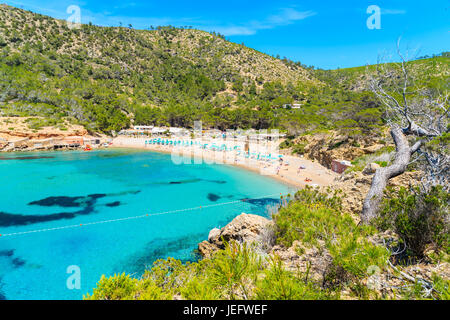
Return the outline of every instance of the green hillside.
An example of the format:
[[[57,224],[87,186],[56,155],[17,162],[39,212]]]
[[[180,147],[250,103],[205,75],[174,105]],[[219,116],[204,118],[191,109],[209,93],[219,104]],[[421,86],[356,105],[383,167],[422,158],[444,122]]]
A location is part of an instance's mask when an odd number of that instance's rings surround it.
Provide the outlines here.
[[[0,116],[44,116],[49,125],[57,125],[64,120],[85,126],[88,130],[109,133],[128,127],[133,123],[192,127],[195,120],[202,120],[204,127],[229,128],[278,128],[289,131],[293,135],[320,130],[336,129],[355,134],[371,132],[382,125],[382,111],[373,96],[364,87],[364,67],[331,71],[311,70],[286,59],[280,60],[241,45],[227,41],[220,35],[197,30],[160,27],[150,30],[135,30],[130,27],[101,27],[83,24],[79,29],[69,29],[66,22],[5,5],[0,5]],[[442,84],[442,77],[448,79],[448,57],[418,61],[419,74],[433,75],[422,79]],[[281,108],[284,104],[301,103],[302,109],[291,110]]]
[[[427,87],[440,90],[449,89],[450,65],[450,56],[448,52],[445,52],[440,55],[430,58],[420,59],[409,61],[411,75],[415,80],[415,86],[425,86]],[[375,73],[378,65],[371,65],[369,66],[364,66],[333,70],[316,70],[313,72],[316,77],[332,86],[353,90],[363,90],[366,88],[363,85],[367,78],[366,73]],[[389,63],[390,66],[394,66],[395,63]],[[397,66],[401,66],[398,62]]]
[[[128,125],[131,118],[140,123],[155,121],[172,125],[189,125],[195,119],[204,118],[209,112],[214,119],[213,108],[234,108],[245,105],[253,107],[276,96],[278,104],[289,102],[289,98],[278,97],[287,84],[307,83],[313,86],[319,84],[306,70],[296,64],[289,64],[256,51],[227,41],[220,36],[196,30],[188,30],[163,27],[151,31],[135,30],[128,28],[110,28],[84,25],[79,29],[68,29],[66,22],[4,5],[0,9],[0,45],[2,49],[0,59],[1,97],[3,113],[10,115],[42,115],[54,117],[69,117],[73,120],[88,125],[89,129],[102,131],[117,130]]]

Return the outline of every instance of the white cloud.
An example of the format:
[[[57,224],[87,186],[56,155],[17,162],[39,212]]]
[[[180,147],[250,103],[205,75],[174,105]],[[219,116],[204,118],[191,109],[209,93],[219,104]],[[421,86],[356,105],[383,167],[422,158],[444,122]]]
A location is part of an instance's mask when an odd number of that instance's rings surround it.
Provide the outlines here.
[[[254,20],[243,24],[237,25],[219,26],[215,26],[211,28],[227,36],[244,35],[252,35],[256,34],[259,30],[263,30],[272,29],[293,24],[298,21],[303,20],[309,17],[316,15],[316,12],[310,11],[298,11],[294,9],[290,8],[285,8],[280,10],[278,14],[269,16],[262,21],[258,21]]]
[[[124,26],[131,24],[136,28],[145,29],[151,25],[156,26],[166,25],[181,26],[189,25],[206,31],[215,31],[228,36],[247,36],[256,34],[259,30],[267,30],[290,25],[315,15],[317,13],[313,11],[299,11],[293,8],[281,8],[275,13],[259,20],[249,20],[244,22],[228,23],[221,21],[204,20],[202,17],[142,17],[138,17],[115,15],[115,11],[130,7],[137,6],[136,2],[130,2],[114,6],[112,11],[94,12],[87,9],[83,0],[77,1],[81,9],[81,19],[82,23],[86,23],[91,22],[97,25],[112,26],[118,26],[121,21]],[[51,9],[41,8],[37,6],[28,4],[26,7],[36,10],[60,19],[66,19],[69,15],[64,11],[58,11]],[[16,6],[23,5],[22,0],[10,0],[6,2]],[[71,0],[48,0],[60,3],[59,7],[64,6],[65,1],[70,4]]]
[[[406,10],[392,9],[381,9],[381,14],[391,15],[395,15],[406,14]]]
[[[235,26],[228,26],[224,27],[211,27],[211,31],[216,31],[226,36],[245,35],[253,35],[257,32],[254,28]]]

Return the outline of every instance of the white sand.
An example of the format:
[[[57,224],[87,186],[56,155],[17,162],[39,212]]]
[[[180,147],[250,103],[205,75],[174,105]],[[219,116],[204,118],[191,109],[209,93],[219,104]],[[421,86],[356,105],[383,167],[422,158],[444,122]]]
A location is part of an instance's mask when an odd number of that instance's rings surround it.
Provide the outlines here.
[[[300,157],[283,155],[283,161],[265,162],[239,156],[233,151],[217,151],[201,149],[198,147],[179,147],[145,144],[145,140],[149,140],[152,138],[132,138],[120,137],[113,140],[112,147],[127,148],[135,148],[158,152],[170,153],[175,163],[179,163],[183,161],[194,164],[199,162],[210,163],[226,164],[238,166],[284,182],[298,188],[302,188],[306,185],[328,186],[332,184],[337,174],[317,163]],[[254,150],[255,145],[250,145],[250,150]],[[305,168],[299,170],[300,165]]]

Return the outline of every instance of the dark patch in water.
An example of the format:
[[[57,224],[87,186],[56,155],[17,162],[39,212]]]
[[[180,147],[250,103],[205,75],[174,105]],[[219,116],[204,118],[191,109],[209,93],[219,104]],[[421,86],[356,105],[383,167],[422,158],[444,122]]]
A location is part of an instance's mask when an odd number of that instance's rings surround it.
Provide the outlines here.
[[[105,153],[101,152],[96,154],[96,157],[105,159],[121,157],[128,156],[132,155],[139,152],[138,150],[128,150],[123,152],[119,151],[114,152],[110,151]]]
[[[20,258],[15,258],[12,260],[12,264],[13,264],[15,268],[18,268],[24,265],[25,265],[25,260],[24,260]]]
[[[14,257],[15,251],[14,249],[9,249],[11,250],[4,250],[0,251],[0,256],[7,257],[9,261],[10,261],[14,268],[18,268],[24,266],[26,263],[26,261],[18,257]]]
[[[170,256],[173,257],[176,252],[192,248],[193,249],[189,258],[179,259],[182,263],[198,261],[200,257],[199,253],[195,251],[198,243],[204,238],[204,234],[197,234],[191,236],[172,239],[157,239],[146,244],[145,249],[137,254],[129,260],[125,269],[127,273],[132,273],[143,274],[145,270],[151,268],[154,262],[160,259],[165,259]]]
[[[44,159],[50,159],[55,158],[52,156],[21,156],[17,157],[0,157],[0,160],[27,160]]]
[[[97,199],[101,198],[106,197],[106,193],[101,195],[91,195],[84,197],[79,196],[77,197],[60,196],[50,197],[40,200],[31,202],[27,205],[35,205],[47,207],[55,206],[66,207],[66,208],[73,207],[88,207],[94,205]]]
[[[228,181],[218,180],[203,180],[205,181],[218,184],[226,184],[227,182]]]
[[[2,282],[2,277],[0,277],[0,301],[4,300],[8,300],[7,299],[5,295],[2,290],[3,285]]]
[[[109,196],[106,194],[95,194],[91,195],[86,196],[89,198],[98,199],[103,198]]]
[[[196,183],[201,181],[201,179],[189,179],[189,180],[173,181],[169,182],[169,184],[181,184]]]
[[[30,202],[29,205],[36,205],[46,207],[50,207],[57,206],[67,208],[82,208],[81,210],[74,212],[64,212],[45,215],[37,215],[15,214],[0,212],[0,226],[8,227],[9,226],[20,226],[52,221],[66,219],[71,219],[79,215],[87,215],[93,213],[98,199],[107,197],[120,196],[128,194],[137,194],[141,192],[140,190],[134,190],[132,191],[128,191],[112,194],[93,194],[86,196],[71,197],[63,196],[50,197],[36,201]],[[115,207],[121,204],[118,200],[107,204],[110,207]]]
[[[10,250],[1,250],[0,252],[0,256],[8,257],[12,257],[14,254],[14,249]]]
[[[211,202],[215,202],[218,201],[221,197],[219,195],[211,193],[210,192],[207,196],[208,200],[213,201]]]
[[[178,185],[191,183],[195,183],[203,181],[213,183],[219,184],[223,184],[227,183],[226,181],[218,180],[197,179],[196,179],[189,179],[185,180],[176,181],[162,182],[157,182],[153,184],[161,184],[166,185],[164,184],[174,185]]]
[[[118,193],[108,194],[93,194],[86,196],[78,196],[74,197],[64,196],[55,196],[31,202],[27,205],[36,205],[40,206],[49,207],[56,206],[69,208],[88,207],[95,205],[96,201],[99,199],[107,197],[120,196],[131,194],[135,195],[142,191],[138,190],[136,191],[127,191]]]
[[[264,207],[270,205],[268,206],[276,205],[280,204],[280,199],[270,198],[263,198],[259,199],[242,199],[242,201],[244,201],[253,205]]]
[[[79,211],[71,213],[58,213],[46,215],[35,215],[13,214],[0,212],[0,226],[6,227],[15,226],[21,226],[39,223],[52,221],[66,219],[71,219],[79,215],[87,215],[95,211],[92,206]]]
[[[117,202],[114,202],[106,204],[106,206],[111,207],[117,207],[121,205],[121,202],[119,201],[115,201]]]

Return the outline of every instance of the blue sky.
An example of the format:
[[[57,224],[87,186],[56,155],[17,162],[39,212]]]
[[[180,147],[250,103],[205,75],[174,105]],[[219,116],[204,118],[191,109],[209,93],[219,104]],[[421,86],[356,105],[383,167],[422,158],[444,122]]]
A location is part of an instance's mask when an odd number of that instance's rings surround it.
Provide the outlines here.
[[[247,0],[207,1],[185,1],[173,0],[169,1],[139,0],[124,1],[112,0],[33,0],[0,0],[1,2],[58,18],[65,19],[71,15],[66,12],[70,5],[80,6],[82,23],[92,22],[97,25],[115,26],[132,24],[134,28],[146,29],[152,25],[190,26],[207,31],[218,31],[234,42],[241,43],[268,54],[285,56],[292,60],[322,68],[349,67],[375,63],[380,55],[394,55],[397,39],[402,36],[402,47],[413,55],[423,55],[450,51],[450,0],[338,0],[252,1]],[[369,29],[366,22],[370,15],[366,9],[371,5],[377,5],[381,10],[381,29]]]

